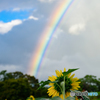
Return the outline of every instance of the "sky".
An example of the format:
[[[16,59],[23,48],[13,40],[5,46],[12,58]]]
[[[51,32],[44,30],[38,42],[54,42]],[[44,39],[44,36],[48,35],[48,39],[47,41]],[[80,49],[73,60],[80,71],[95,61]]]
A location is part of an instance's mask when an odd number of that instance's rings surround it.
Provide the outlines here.
[[[55,32],[54,32],[44,56],[39,70],[37,78],[39,79],[39,81],[43,80],[47,80],[48,76],[55,75],[55,70],[62,70],[62,72],[65,67],[67,69],[78,68],[80,69],[74,72],[76,77],[81,78],[85,76],[86,75],[94,75],[100,78],[100,41],[100,12],[99,14],[100,8],[100,0],[74,0],[74,1],[71,5],[68,10],[65,14],[57,27]],[[53,16],[52,13],[54,10],[60,8],[57,6],[59,2],[62,2],[62,0],[0,0],[0,71],[5,70],[7,70],[7,72],[11,72],[20,71],[24,73],[30,74],[32,75],[33,74],[29,72],[30,67],[30,63],[32,63],[32,59],[35,53],[36,48],[40,39],[42,38],[42,34],[46,27],[52,28],[52,26],[46,26],[49,24],[47,24]],[[47,39],[49,38],[48,36]]]

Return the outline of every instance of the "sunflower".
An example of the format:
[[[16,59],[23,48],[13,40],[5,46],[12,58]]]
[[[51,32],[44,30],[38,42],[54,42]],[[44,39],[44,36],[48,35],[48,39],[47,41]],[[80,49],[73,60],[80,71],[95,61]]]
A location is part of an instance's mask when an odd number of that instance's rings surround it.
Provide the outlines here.
[[[64,81],[64,77],[61,70],[59,71],[57,70],[55,71],[57,76],[52,76],[54,75],[50,76],[49,76],[48,80],[52,81],[51,82],[50,84],[49,82],[50,88],[48,90],[48,92],[47,92],[49,96],[55,97],[53,96],[58,96],[63,99],[63,94],[62,93],[63,89],[61,85]],[[69,74],[65,76],[65,98],[69,97],[70,95],[70,90],[78,90],[79,87],[80,89],[79,83],[81,83],[76,81],[80,80],[76,77],[77,78],[73,78],[75,74],[71,75],[71,73],[69,73]],[[64,72],[66,72],[66,70],[64,67]]]
[[[35,100],[34,96],[30,95],[30,99],[28,100]]]

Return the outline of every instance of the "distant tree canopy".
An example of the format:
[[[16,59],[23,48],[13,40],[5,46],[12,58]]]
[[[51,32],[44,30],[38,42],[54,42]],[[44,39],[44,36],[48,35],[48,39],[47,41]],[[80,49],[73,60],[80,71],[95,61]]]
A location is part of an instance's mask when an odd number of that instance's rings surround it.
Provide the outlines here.
[[[83,78],[80,78],[81,83],[80,84],[82,90],[86,90],[90,92],[96,92],[100,91],[100,78],[97,79],[96,76],[92,75],[87,75]]]
[[[0,100],[6,100],[4,99],[11,100],[27,100],[25,99],[31,95],[33,95],[35,97],[39,97],[43,96],[44,93],[46,94],[44,96],[47,96],[47,89],[45,88],[38,91],[37,90],[38,86],[39,88],[38,80],[39,79],[37,79],[33,76],[32,76],[25,74],[25,75],[21,72],[15,71],[17,72],[12,72],[8,73],[6,72],[8,71],[4,70],[0,72]]]
[[[43,89],[37,90],[38,86],[39,88],[38,78],[37,80],[34,76],[26,75],[28,74],[24,74],[21,72],[17,72],[19,71],[7,73],[7,72],[8,71],[4,70],[0,72],[0,100],[6,100],[4,99],[11,100],[26,100],[26,98],[30,96],[31,95],[32,95],[36,98],[37,97],[48,97],[47,92],[48,87],[47,89],[47,87],[41,88]],[[87,75],[83,78],[80,78],[81,83],[80,84],[80,88],[81,86],[80,90],[86,90],[90,92],[96,92],[100,91],[100,78],[98,79],[97,80],[96,76],[91,75]]]

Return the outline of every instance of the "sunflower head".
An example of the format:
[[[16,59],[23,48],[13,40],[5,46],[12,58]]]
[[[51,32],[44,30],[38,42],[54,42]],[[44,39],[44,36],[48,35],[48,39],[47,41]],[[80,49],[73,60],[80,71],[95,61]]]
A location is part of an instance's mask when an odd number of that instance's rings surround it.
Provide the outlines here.
[[[34,96],[32,95],[31,94],[29,98],[32,100],[35,100]]]
[[[56,71],[56,76],[50,76],[52,77],[49,76],[48,80],[49,80],[52,82],[48,84],[51,86],[48,90],[48,95],[54,97],[54,96],[58,96],[62,98],[63,100],[63,96],[62,92],[63,90],[62,85],[64,81],[64,77],[65,79],[65,97],[66,99],[69,95],[70,97],[70,90],[78,90],[79,86],[80,88],[79,83],[81,82],[77,82],[78,80],[78,78],[73,78],[75,74],[74,73],[71,77],[71,73],[66,74],[68,75],[63,75],[63,73],[60,69],[60,71],[56,70],[55,73]],[[64,67],[64,72],[66,72],[66,70]]]

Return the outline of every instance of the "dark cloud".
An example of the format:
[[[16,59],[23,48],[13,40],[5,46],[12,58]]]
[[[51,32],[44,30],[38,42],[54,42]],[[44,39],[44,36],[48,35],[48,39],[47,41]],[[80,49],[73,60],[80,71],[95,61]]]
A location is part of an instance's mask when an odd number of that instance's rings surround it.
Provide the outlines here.
[[[88,1],[82,1],[77,4],[79,5],[73,3],[73,5],[65,15],[62,21],[57,30],[59,29],[63,30],[63,33],[59,34],[57,38],[53,38],[49,46],[44,60],[43,61],[40,72],[39,79],[42,79],[42,70],[45,69],[48,71],[48,75],[48,76],[55,75],[55,70],[63,70],[65,66],[68,70],[68,68],[80,68],[79,71],[76,72],[76,76],[79,77],[83,77],[88,74],[90,75],[94,75],[98,77],[100,76],[99,73],[100,67],[99,69],[100,64],[99,62],[100,56],[100,52],[99,54],[100,48],[100,38],[99,40],[100,34],[99,35],[100,30],[99,26],[100,20],[99,21],[100,14],[98,13],[100,9],[99,5],[98,7],[98,2],[92,1],[89,6],[89,4],[90,0]],[[80,34],[72,34],[69,32],[69,28],[74,25],[78,25],[80,24],[84,24],[84,30],[80,30],[79,33]],[[47,73],[44,73],[45,78],[43,76],[43,79],[48,78],[46,76]],[[55,34],[58,32],[56,31],[54,34]],[[75,28],[77,28],[76,26]]]
[[[83,77],[87,74],[91,74],[95,75],[99,77],[100,63],[99,64],[100,55],[99,50],[100,52],[100,38],[99,40],[100,34],[99,35],[100,30],[99,26],[100,20],[99,21],[100,16],[99,11],[100,10],[99,1],[83,0],[85,1],[76,2],[73,3],[68,11],[65,15],[60,24],[57,28],[57,31],[53,34],[56,36],[53,36],[47,50],[42,63],[41,66],[40,70],[38,74],[39,76],[37,77],[41,80],[44,80],[48,78],[48,76],[55,75],[55,70],[63,70],[65,66],[67,68],[65,69],[72,68],[80,68],[78,72],[77,70],[76,76],[79,77]],[[9,0],[0,0],[0,10],[8,10],[14,8],[26,9],[33,8],[37,11],[31,11],[31,15],[35,16],[36,17],[40,19],[36,21],[34,20],[29,20],[23,21],[23,23],[19,25],[12,28],[12,30],[7,33],[3,35],[0,34],[0,65],[2,65],[2,70],[4,64],[5,68],[9,68],[9,71],[18,70],[23,70],[25,73],[27,69],[35,49],[37,45],[38,40],[40,37],[46,25],[49,20],[50,15],[54,10],[56,6],[57,5],[55,5],[57,1],[54,1],[54,3],[50,3],[46,2],[46,3],[41,2],[38,0]],[[76,31],[75,32],[75,34],[72,34],[69,30],[72,26],[76,27],[72,28],[72,32]],[[83,25],[84,31],[80,26]],[[10,69],[13,67],[13,70]],[[58,31],[61,30],[63,31]],[[79,32],[78,34],[76,33]]]

